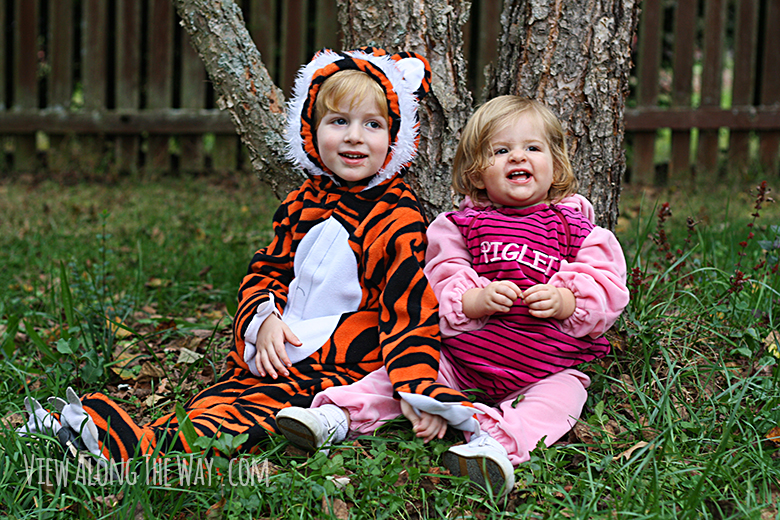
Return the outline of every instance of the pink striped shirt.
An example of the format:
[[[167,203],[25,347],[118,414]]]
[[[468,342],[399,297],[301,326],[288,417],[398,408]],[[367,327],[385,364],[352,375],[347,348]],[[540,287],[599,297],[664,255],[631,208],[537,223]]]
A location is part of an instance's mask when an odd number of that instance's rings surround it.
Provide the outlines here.
[[[554,373],[606,355],[609,350],[608,341],[598,335],[577,337],[563,330],[556,320],[531,317],[526,305],[519,298],[510,311],[487,318],[482,327],[476,330],[468,330],[443,340],[443,352],[453,363],[461,388],[474,388],[486,392],[485,396],[478,394],[480,401],[499,401],[506,395]],[[595,228],[580,212],[567,207],[541,204],[528,208],[469,208],[446,214],[446,218],[457,227],[471,256],[471,267],[481,280],[512,280],[523,290],[540,283],[548,283],[564,264],[573,264],[583,243]],[[431,244],[437,239],[428,231]]]

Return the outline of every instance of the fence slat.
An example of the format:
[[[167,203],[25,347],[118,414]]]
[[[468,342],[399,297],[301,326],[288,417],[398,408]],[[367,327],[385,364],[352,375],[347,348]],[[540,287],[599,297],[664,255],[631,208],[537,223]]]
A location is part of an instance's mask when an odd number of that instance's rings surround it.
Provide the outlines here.
[[[673,73],[672,84],[672,107],[690,107],[691,101],[694,54],[694,44],[696,21],[696,0],[678,0],[675,16]],[[669,169],[669,180],[673,182],[683,181],[689,179],[690,171],[690,131],[673,131],[671,141],[671,153]]]
[[[338,12],[334,0],[316,0],[316,8],[317,18],[314,23],[315,31],[315,36],[314,47],[318,49],[325,48],[337,49],[340,39],[340,29],[337,18]]]
[[[474,72],[474,97],[479,97],[485,83],[484,69],[490,63],[494,61],[497,55],[497,46],[499,34],[499,24],[495,22],[500,19],[502,4],[501,0],[481,0],[478,6],[480,13],[479,27],[476,35],[478,48],[476,54],[477,58],[476,69]]]
[[[50,35],[47,53],[47,60],[52,67],[48,76],[49,82],[49,91],[48,106],[53,107],[69,108],[72,96],[73,76],[73,40],[74,36],[73,17],[73,3],[68,1],[49,2],[49,31]]]
[[[107,53],[107,3],[103,0],[87,0],[82,3],[83,8],[84,26],[83,36],[84,40],[84,58],[81,64],[82,68],[82,78],[84,101],[84,107],[89,110],[105,109],[107,88],[106,77]]]
[[[761,103],[767,105],[780,105],[780,33],[778,29],[780,25],[780,6],[775,0],[766,1],[764,56],[764,63],[762,69]],[[780,132],[774,131],[772,132],[762,132],[760,135],[759,160],[769,176],[780,176],[778,155],[780,148]]]
[[[190,43],[190,38],[186,31],[181,31],[182,67],[181,80],[181,107],[187,109],[197,109],[205,107],[206,85],[206,71],[201,59]],[[205,154],[203,148],[203,137],[199,135],[184,135],[179,137],[181,148],[179,167],[182,171],[191,172],[203,171],[205,166]]]
[[[105,110],[107,95],[107,59],[108,42],[107,3],[103,0],[86,0],[81,3],[83,24],[82,39],[83,51],[81,65],[82,75],[81,80],[83,89],[84,109],[89,110]],[[106,142],[103,134],[85,136],[79,139],[80,146],[78,154],[82,169],[95,170],[103,164],[106,152],[105,148]]]
[[[38,0],[16,0],[14,8],[15,22],[15,38],[13,52],[15,69],[13,95],[13,108],[18,109],[31,109],[38,107],[37,53],[39,46],[37,41],[38,37],[38,20],[39,4]],[[18,171],[30,171],[37,167],[35,135],[16,135],[14,150],[14,169]]]
[[[245,10],[248,14],[248,29],[260,52],[267,70],[277,84],[279,82],[277,65],[278,59],[278,45],[277,0],[245,0]]]
[[[305,33],[301,30],[305,27],[305,0],[289,0],[283,3],[283,31],[282,36],[283,46],[281,50],[280,69],[281,86],[288,98],[298,69],[306,58],[303,54]]]
[[[5,75],[6,67],[6,54],[5,50],[7,34],[11,34],[11,28],[8,20],[6,20],[6,13],[7,9],[6,2],[11,0],[0,0],[0,40],[3,50],[0,54],[0,70],[4,74],[0,78],[0,110],[6,110],[6,96],[7,88],[6,83],[9,79]],[[3,166],[5,153],[2,149],[2,140],[0,140],[0,166]]]
[[[660,2],[650,2],[644,4],[643,15],[640,20],[639,51],[642,57],[638,67],[638,79],[637,100],[641,106],[656,106],[658,98],[658,73],[660,66],[662,14]],[[656,131],[649,132],[637,132],[633,137],[633,157],[632,182],[639,184],[655,184],[655,167],[654,163]]]
[[[116,75],[115,103],[117,109],[136,109],[140,107],[141,63],[141,4],[136,0],[117,0],[116,9],[117,18],[115,44],[116,48]],[[138,168],[141,141],[139,135],[120,135],[115,137],[115,164],[118,171],[134,173]]]
[[[701,88],[701,107],[720,107],[722,78],[723,73],[722,66],[723,44],[725,32],[725,16],[726,0],[708,0],[705,5],[704,26],[703,58]],[[717,178],[718,156],[718,130],[699,130],[699,136],[697,154],[697,162],[698,170],[696,174],[700,181],[710,182]]]
[[[172,107],[173,51],[173,27],[174,19],[172,3],[168,0],[149,0],[149,48],[149,67],[147,91],[147,107],[153,109],[162,109]],[[170,167],[169,136],[149,135],[148,142],[147,160],[146,167],[153,171],[168,171]]]
[[[73,80],[74,58],[73,48],[74,32],[74,7],[73,2],[65,1],[49,2],[47,60],[51,67],[48,77],[48,106],[64,110],[69,110],[73,94]],[[69,149],[72,143],[71,139],[60,133],[49,133],[49,149],[47,153],[47,168],[52,171],[59,172],[68,170],[72,168],[71,154]]]
[[[737,4],[734,50],[734,60],[732,106],[737,107],[750,106],[753,102],[753,95],[755,87],[755,72],[757,49],[756,49],[758,29],[758,0],[739,0]],[[742,178],[746,178],[749,161],[749,147],[750,131],[731,130],[730,134],[729,153],[729,167],[734,169]]]

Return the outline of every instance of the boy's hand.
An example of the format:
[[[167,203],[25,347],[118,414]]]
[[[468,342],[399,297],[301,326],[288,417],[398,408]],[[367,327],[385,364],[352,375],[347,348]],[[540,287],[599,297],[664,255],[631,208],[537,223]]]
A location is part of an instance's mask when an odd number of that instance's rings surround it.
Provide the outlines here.
[[[416,433],[417,437],[422,437],[425,443],[435,438],[442,439],[446,433],[447,427],[447,422],[443,417],[425,412],[418,416],[411,405],[401,398],[401,407],[403,415],[412,423],[413,429]]]
[[[274,314],[270,314],[265,320],[258,331],[256,347],[257,351],[255,361],[259,374],[264,378],[267,372],[273,379],[277,378],[279,372],[284,376],[289,376],[288,367],[292,366],[285,348],[285,341],[297,346],[301,346],[301,342],[292,332],[288,325]]]
[[[574,313],[576,301],[575,297],[571,290],[564,288],[559,288],[549,284],[538,284],[529,288],[522,293],[523,300],[529,308],[529,311],[532,316],[539,318],[552,318],[560,320],[566,319]]]
[[[505,313],[510,310],[514,302],[521,296],[522,292],[518,286],[513,282],[509,281],[492,282],[484,288],[476,288],[468,290],[463,294],[462,301],[463,312],[468,318],[477,319],[500,312]]]

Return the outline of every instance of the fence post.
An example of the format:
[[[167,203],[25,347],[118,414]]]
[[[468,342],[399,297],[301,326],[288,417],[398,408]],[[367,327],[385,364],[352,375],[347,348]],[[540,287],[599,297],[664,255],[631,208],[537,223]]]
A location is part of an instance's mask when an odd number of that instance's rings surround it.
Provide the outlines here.
[[[6,107],[6,95],[7,89],[6,82],[10,80],[5,75],[6,67],[6,58],[5,47],[7,44],[7,36],[10,32],[10,24],[6,19],[6,1],[13,1],[11,0],[0,0],[0,43],[3,47],[3,52],[0,52],[0,71],[4,71],[0,79],[0,110],[6,110],[10,107]],[[0,175],[5,174],[9,169],[7,163],[6,142],[8,138],[0,132]]]
[[[149,0],[149,27],[147,103],[147,109],[168,109],[172,107],[173,49],[173,25],[174,21],[173,8],[170,0]],[[157,173],[170,171],[169,136],[150,133],[147,142],[148,146],[146,167],[151,171]]]
[[[74,7],[73,2],[67,1],[49,2],[49,11],[47,47],[47,60],[51,66],[48,78],[48,106],[54,108],[65,111],[69,110],[73,94],[73,69]],[[69,148],[72,144],[72,136],[61,134],[49,134],[49,149],[47,153],[47,168],[52,171],[65,172],[74,166]]]
[[[104,112],[106,108],[107,80],[106,75],[107,59],[107,3],[103,0],[87,0],[82,2],[82,12],[84,31],[82,35],[84,52],[81,64],[84,105],[84,109],[88,111]],[[97,170],[104,169],[106,157],[105,136],[101,134],[84,136],[79,140],[84,144],[78,159],[82,166],[90,170]]]
[[[141,19],[141,4],[136,0],[117,0],[116,8],[117,22],[115,41],[116,55],[116,69],[115,73],[116,83],[116,101],[115,105],[117,109],[136,109],[140,108],[141,64],[141,40],[142,36]],[[139,135],[117,135],[115,141],[116,167],[119,172],[128,173],[134,173],[138,171],[141,141]]]
[[[185,30],[179,31],[181,40],[181,60],[182,64],[181,81],[181,108],[201,109],[205,107],[206,95],[206,72],[202,60],[190,43],[189,36]],[[180,143],[180,157],[179,168],[185,172],[202,172],[205,168],[205,156],[203,139],[202,135],[183,135],[179,137]]]
[[[726,6],[725,0],[707,0],[705,6],[702,79],[701,84],[701,107],[719,108],[721,99],[723,68],[723,44],[725,33],[724,21]],[[715,130],[700,130],[699,134],[697,154],[697,163],[699,167],[696,173],[699,182],[709,183],[715,181],[718,177],[719,131]]]
[[[39,0],[16,0],[14,8],[15,23],[13,56],[14,72],[13,109],[20,110],[32,110],[38,107],[38,58],[37,54],[39,50],[38,38]],[[15,171],[34,171],[38,166],[35,134],[24,134],[15,136],[14,145],[13,165]]]
[[[694,43],[696,24],[696,0],[678,0],[675,14],[673,74],[672,83],[672,107],[691,107]],[[670,179],[676,182],[691,180],[690,155],[690,131],[686,130],[672,131],[670,164],[669,171]]]
[[[639,39],[639,53],[641,57],[638,68],[637,102],[640,107],[653,107],[657,104],[658,96],[658,75],[660,67],[660,53],[662,14],[660,2],[644,2],[643,15],[640,19]],[[655,150],[656,130],[646,132],[636,132],[633,138],[633,165],[631,182],[637,184],[655,184]]]
[[[737,4],[734,59],[732,106],[741,107],[752,105],[755,85],[755,71],[757,50],[758,18],[758,0],[740,0]],[[729,167],[732,171],[736,171],[743,180],[747,177],[749,161],[749,131],[730,131],[729,155]]]
[[[767,0],[766,5],[766,14],[764,18],[765,28],[764,32],[765,38],[763,50],[764,60],[762,71],[762,83],[760,103],[766,106],[780,106],[780,30],[780,6],[776,0]],[[759,159],[768,176],[780,176],[778,155],[780,148],[780,131],[764,131],[760,135]]]

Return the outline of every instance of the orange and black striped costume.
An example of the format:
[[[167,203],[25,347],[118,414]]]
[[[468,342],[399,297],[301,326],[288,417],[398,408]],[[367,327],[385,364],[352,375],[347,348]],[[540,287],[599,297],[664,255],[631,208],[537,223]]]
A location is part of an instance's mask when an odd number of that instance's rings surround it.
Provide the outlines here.
[[[437,302],[423,272],[426,222],[420,203],[401,176],[416,152],[417,128],[417,101],[430,87],[430,71],[426,60],[411,53],[389,56],[377,48],[345,53],[322,51],[300,72],[289,108],[288,133],[290,157],[308,173],[310,178],[281,204],[274,217],[272,242],[254,255],[238,293],[239,304],[234,323],[234,347],[229,355],[227,371],[214,386],[201,392],[184,406],[198,434],[213,437],[221,432],[250,435],[240,451],[252,451],[275,429],[274,414],[286,406],[308,407],[315,394],[331,386],[351,384],[384,365],[397,392],[421,395],[444,402],[472,405],[462,394],[436,383],[440,345]],[[383,168],[373,177],[349,187],[328,171],[318,157],[313,124],[313,104],[322,81],[343,69],[361,69],[377,81],[387,93],[391,147]],[[160,442],[162,450],[192,451],[178,431],[173,413],[141,428],[117,405],[101,393],[83,396],[81,404],[97,425],[104,455],[115,460],[126,459],[137,453],[147,453]],[[275,310],[303,342],[303,347],[287,346],[293,364],[288,377],[260,377],[254,364],[254,346],[245,340],[248,331]]]

